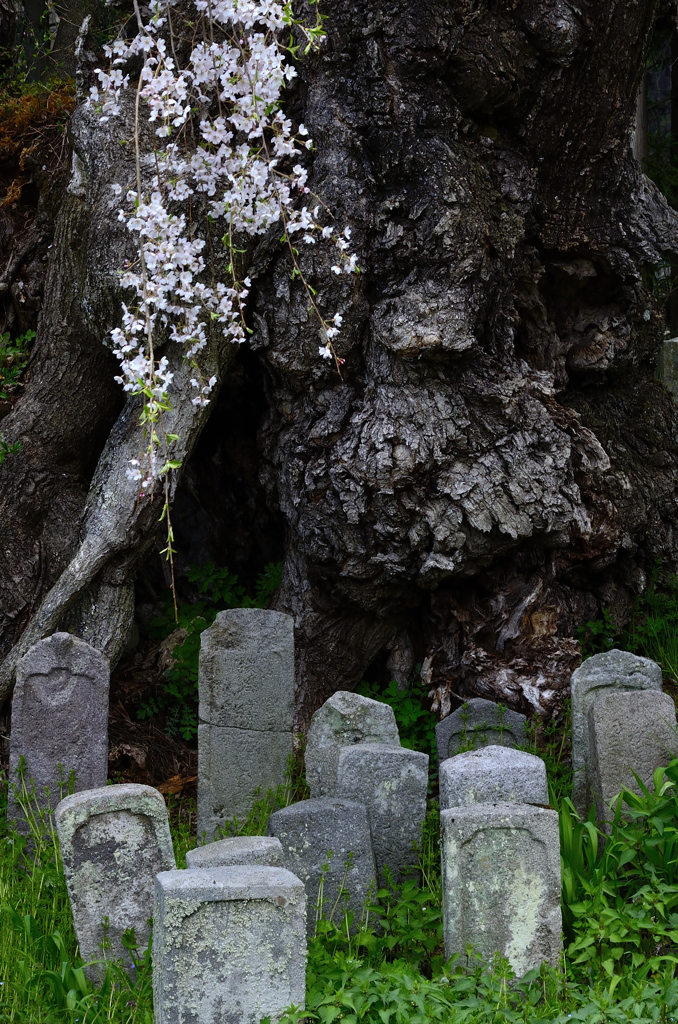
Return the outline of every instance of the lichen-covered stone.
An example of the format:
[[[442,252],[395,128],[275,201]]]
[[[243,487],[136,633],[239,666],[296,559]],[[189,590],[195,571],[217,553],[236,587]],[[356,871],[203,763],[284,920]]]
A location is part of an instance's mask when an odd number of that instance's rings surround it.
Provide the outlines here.
[[[55,817],[65,875],[80,952],[84,959],[120,958],[130,965],[129,955],[122,945],[122,934],[132,927],[140,947],[145,948],[148,942],[153,904],[154,879],[157,872],[174,869],[175,862],[166,806],[161,794],[151,787],[133,784],[103,787],[66,797],[56,808]],[[102,954],[104,919],[108,921],[106,935],[111,949]]]
[[[654,661],[623,651],[614,649],[593,656],[585,661],[572,675],[571,684],[573,801],[580,815],[586,817],[594,800],[589,767],[590,760],[588,718],[589,709],[602,690],[611,689],[624,691],[645,690],[662,690],[662,674],[660,666]]]
[[[283,783],[293,747],[292,740],[295,682],[293,618],[282,613],[257,609],[235,609],[218,613],[213,625],[202,633],[199,666],[198,796],[197,823],[198,836],[210,840],[226,819],[247,816],[259,789],[262,793]]]
[[[421,846],[428,782],[428,755],[418,751],[381,744],[361,744],[340,748],[337,775],[337,796],[361,801],[367,808],[378,876],[381,885],[386,882],[385,868],[388,868],[394,881],[398,884],[408,877],[417,877],[417,847]]]
[[[21,757],[25,759],[27,784],[32,780],[38,802],[53,809],[61,799],[60,777],[66,782],[73,771],[75,792],[106,785],[108,763],[108,717],[110,672],[108,659],[96,649],[67,633],[54,634],[31,647],[18,664],[12,707],[10,747],[10,783],[20,786],[17,770]],[[8,818],[15,821],[20,831],[28,830],[23,813],[10,786],[8,797]]]
[[[186,852],[187,868],[191,869],[245,865],[253,865],[277,867],[284,867],[283,852],[280,842],[277,838],[266,836],[240,836],[223,839]]]
[[[268,834],[277,837],[282,844],[285,867],[301,879],[305,886],[308,899],[308,935],[314,934],[316,921],[321,915],[341,924],[345,909],[353,913],[353,927],[357,927],[370,893],[376,891],[375,864],[367,810],[364,804],[336,797],[325,797],[301,801],[283,808],[270,816],[267,827]]]
[[[441,812],[441,846],[445,948],[446,956],[465,952],[468,943],[489,963],[496,952],[507,958],[518,977],[545,962],[557,966],[562,947],[560,894],[561,877],[558,815],[556,811],[524,804],[498,803],[452,808]]]
[[[378,743],[399,746],[400,739],[393,709],[388,705],[348,691],[338,691],[330,697],[314,715],[309,729],[305,754],[306,776],[312,797],[330,796],[335,794],[336,790],[339,753],[342,747],[359,743]]]
[[[305,998],[306,948],[305,896],[303,883],[286,869],[262,866],[233,866],[158,873],[155,890],[153,953],[154,1022],[163,1024],[258,1024],[266,1016],[275,1024],[291,1004],[303,1009]]]
[[[596,813],[599,825],[611,819],[611,808],[622,789],[626,788],[640,794],[641,790],[635,776],[649,789],[653,790],[653,774],[656,768],[667,765],[678,753],[678,731],[674,701],[668,694],[651,690],[621,691],[599,691],[588,711],[589,771],[590,782],[596,803]]]
[[[474,804],[508,802],[547,805],[549,801],[546,767],[542,759],[535,755],[509,747],[491,745],[478,750],[463,752],[441,762],[439,780],[441,809]]]
[[[463,748],[478,748],[488,745],[496,745],[510,747],[517,747],[524,744],[526,735],[526,716],[502,707],[493,702],[482,698],[471,698],[436,726],[436,741],[439,766],[446,759],[456,754]]]

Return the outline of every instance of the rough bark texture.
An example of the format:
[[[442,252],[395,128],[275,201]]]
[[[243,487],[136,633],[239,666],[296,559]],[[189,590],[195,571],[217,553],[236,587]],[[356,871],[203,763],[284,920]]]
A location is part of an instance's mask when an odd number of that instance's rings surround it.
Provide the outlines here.
[[[442,711],[459,695],[480,694],[547,715],[558,707],[580,656],[576,630],[605,604],[622,621],[654,558],[676,565],[678,413],[665,388],[652,377],[665,322],[653,292],[652,268],[676,245],[677,218],[633,160],[629,144],[644,54],[659,7],[655,0],[503,0],[455,0],[451,3],[326,0],[328,40],[323,52],[300,63],[301,84],[290,100],[290,112],[308,125],[317,146],[310,183],[342,224],[350,224],[363,273],[353,280],[330,273],[333,256],[321,246],[302,248],[302,265],[322,308],[345,317],[338,345],[343,374],[318,358],[319,330],[284,252],[260,261],[253,311],[253,347],[266,374],[266,411],[259,437],[260,474],[270,507],[286,526],[284,578],[275,606],[295,616],[298,659],[298,722],[303,728],[315,708],[336,689],[353,687],[378,655],[405,672],[417,659]],[[90,183],[116,181],[116,162],[126,159],[111,139],[103,149],[94,124],[78,136],[82,112],[74,120],[75,149],[91,152],[86,193],[69,192],[58,220],[38,344],[25,394],[2,428],[25,444],[21,460],[7,460],[1,473],[0,654],[7,655],[39,611],[43,596],[97,532],[91,517],[77,530],[94,466],[121,407],[103,338],[116,318],[119,296],[110,279],[120,262],[119,228]],[[248,549],[241,508],[225,520],[238,489],[230,475],[246,462],[214,455],[229,439],[213,437],[211,453],[199,448],[179,504],[205,539],[213,522],[235,527],[242,552]],[[107,552],[87,586],[128,587],[151,526],[135,533],[125,516],[117,549]],[[89,509],[102,510],[103,480],[120,478],[116,439],[132,414],[127,407],[111,433],[90,491]],[[250,541],[270,520],[252,510]]]
[[[540,714],[554,709],[580,656],[575,629],[596,613],[601,600],[619,610],[630,603],[652,556],[675,564],[676,411],[652,369],[664,325],[647,273],[675,243],[676,218],[631,158],[629,140],[645,49],[657,10],[653,2],[523,2],[355,4],[331,3],[325,55],[304,65],[303,115],[318,145],[313,186],[337,216],[351,225],[364,274],[355,282],[332,278],[322,251],[304,252],[304,267],[327,308],[338,307],[346,323],[339,342],[344,378],[317,362],[317,331],[283,255],[259,289],[257,345],[270,370],[272,411],[264,431],[269,485],[287,519],[289,540],[279,607],[295,614],[299,644],[299,722],[335,689],[352,686],[387,643],[405,652],[412,643],[444,711],[452,694],[479,693]]]

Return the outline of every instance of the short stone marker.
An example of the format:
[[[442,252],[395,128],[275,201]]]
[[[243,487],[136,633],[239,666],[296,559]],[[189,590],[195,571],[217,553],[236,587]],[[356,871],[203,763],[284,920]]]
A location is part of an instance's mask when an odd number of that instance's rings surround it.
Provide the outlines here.
[[[461,753],[441,762],[439,779],[441,809],[476,804],[506,802],[548,805],[549,797],[545,762],[538,756],[512,748],[491,745],[478,750]]]
[[[489,964],[497,952],[508,959],[516,975],[521,976],[544,961],[556,967],[561,951],[561,875],[558,815],[556,811],[525,804],[493,803],[447,809],[441,812],[444,929],[446,957],[465,952],[468,943]]]
[[[283,852],[281,844],[277,838],[265,836],[243,836],[227,838],[186,852],[187,869],[192,869],[246,865],[284,867]]]
[[[622,789],[626,787],[639,795],[641,790],[634,776],[634,772],[647,788],[653,789],[653,774],[656,768],[667,765],[678,753],[678,735],[674,700],[667,694],[653,690],[625,691],[612,690],[599,692],[589,709],[588,716],[590,760],[589,764],[591,785],[596,803],[596,816],[600,825],[612,817],[611,809]]]
[[[358,744],[340,749],[337,776],[337,796],[360,801],[366,805],[369,819],[378,878],[381,885],[386,883],[385,867],[389,869],[394,882],[400,883],[406,879],[418,877],[416,846],[421,847],[423,824],[426,812],[429,756],[422,752],[381,744]]]
[[[158,873],[156,880],[154,914],[153,963],[154,1017],[156,1024],[257,1024],[266,1016],[275,1024],[291,1004],[303,1009],[305,1000],[306,946],[305,894],[302,882],[285,869],[262,866],[233,866]]]
[[[454,756],[463,748],[471,747],[475,749],[488,745],[497,745],[509,747],[519,747],[526,741],[526,716],[513,711],[500,708],[498,704],[483,698],[471,698],[436,726],[436,742],[439,765],[449,757]]]
[[[652,690],[662,691],[662,674],[660,666],[654,661],[623,651],[613,650],[589,657],[573,674],[571,682],[572,738],[573,802],[581,817],[586,818],[594,799],[590,775],[590,762],[588,716],[592,704],[602,691],[612,689],[623,691]]]
[[[267,827],[268,834],[277,837],[282,844],[285,867],[304,882],[308,901],[308,933],[313,936],[317,919],[323,916],[341,925],[345,908],[353,913],[353,927],[356,931],[370,893],[376,892],[376,872],[368,816],[364,804],[334,796],[301,801],[283,808],[270,816]]]
[[[335,794],[336,789],[339,752],[342,747],[359,743],[380,743],[399,747],[400,739],[393,709],[387,704],[347,691],[336,691],[313,716],[308,734],[305,755],[306,776],[312,797],[330,796]]]
[[[131,962],[121,940],[125,931],[133,926],[139,947],[145,948],[149,939],[155,876],[158,872],[175,868],[175,862],[166,806],[160,793],[152,787],[134,784],[108,786],[72,795],[61,801],[54,811],[66,880],[80,952],[84,960],[121,959],[131,966]],[[109,920],[105,935],[110,942],[110,952],[102,953],[105,917]],[[95,977],[102,972],[95,969],[88,973]]]
[[[666,386],[671,393],[675,401],[678,401],[678,338],[670,338],[664,340],[660,347],[658,359],[657,374],[658,378],[663,381]]]
[[[108,716],[110,672],[108,659],[99,651],[71,634],[57,633],[33,645],[18,663],[12,705],[10,748],[10,782],[18,787],[20,783],[16,770],[23,755],[26,766],[25,778],[28,786],[33,779],[36,801],[43,807],[54,809],[61,798],[59,775],[67,783],[70,773],[75,773],[75,792],[106,785],[108,764]],[[28,828],[23,814],[10,784],[8,798],[8,818],[15,821],[18,829],[24,833]]]
[[[219,612],[213,625],[202,633],[199,667],[198,787],[197,834],[210,840],[226,819],[247,816],[259,789],[262,795],[284,782],[293,745],[293,721],[295,684],[293,618],[281,613],[256,609],[237,609]]]

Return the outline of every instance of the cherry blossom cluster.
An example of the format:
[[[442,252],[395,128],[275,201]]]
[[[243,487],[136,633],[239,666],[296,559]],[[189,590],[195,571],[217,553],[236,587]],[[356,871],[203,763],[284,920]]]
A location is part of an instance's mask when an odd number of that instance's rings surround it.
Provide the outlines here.
[[[137,88],[157,138],[153,153],[138,161],[136,187],[114,185],[115,194],[125,192],[129,206],[118,215],[139,238],[139,259],[123,273],[122,284],[135,292],[137,302],[123,307],[123,324],[112,333],[121,369],[118,379],[127,392],[144,395],[143,419],[155,425],[168,405],[172,377],[166,358],[154,358],[154,339],[158,336],[179,342],[195,369],[193,405],[206,405],[217,378],[203,379],[196,356],[207,343],[208,322],[218,321],[226,338],[242,343],[246,336],[243,318],[251,280],[236,280],[234,239],[239,235],[256,236],[279,224],[299,272],[294,243],[325,240],[337,250],[332,272],[339,275],[357,272],[356,256],[350,252],[350,228],[341,231],[321,222],[320,203],[311,208],[304,201],[310,194],[301,154],[313,146],[304,124],[295,126],[281,108],[285,85],[297,76],[279,40],[294,22],[290,4],[283,5],[267,0],[192,0],[204,31],[183,68],[176,61],[170,2],[155,3],[145,23],[136,7],[139,32],[131,41],[119,39],[105,50],[111,61],[109,71],[97,70],[99,85],[92,88],[90,100],[104,120],[121,114],[121,93],[131,85],[125,70],[132,58],[144,60]],[[216,237],[222,237],[230,252],[229,281],[216,280],[213,266],[209,285],[204,282],[206,240],[197,236],[191,216],[179,211],[179,204],[201,193]],[[333,342],[341,327],[342,316],[322,316],[302,275],[312,306],[320,320],[323,344],[318,347],[320,356],[336,360]],[[146,490],[163,470],[151,444],[147,453],[130,467],[128,474]],[[305,29],[310,46],[322,40],[321,28]]]

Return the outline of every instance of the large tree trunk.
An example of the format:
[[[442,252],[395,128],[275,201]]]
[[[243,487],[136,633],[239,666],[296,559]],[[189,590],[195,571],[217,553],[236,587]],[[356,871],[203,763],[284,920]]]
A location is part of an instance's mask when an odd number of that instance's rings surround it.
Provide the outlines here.
[[[456,694],[480,693],[544,715],[558,707],[580,655],[575,631],[604,603],[623,619],[652,559],[676,564],[678,415],[669,394],[652,376],[665,321],[652,292],[652,269],[676,244],[677,219],[630,154],[630,137],[646,47],[659,8],[656,0],[581,0],[575,8],[562,0],[390,3],[327,0],[328,41],[320,54],[300,62],[301,85],[290,98],[290,111],[308,125],[317,147],[310,184],[352,236],[362,272],[355,280],[331,274],[332,256],[320,246],[303,248],[301,264],[323,307],[345,317],[338,343],[343,375],[318,357],[319,333],[285,252],[260,260],[252,305],[253,347],[265,369],[267,414],[259,435],[261,480],[286,524],[285,569],[276,606],[295,615],[300,727],[333,690],[353,687],[377,656],[419,660],[443,711]],[[121,408],[104,336],[116,320],[119,295],[111,282],[127,241],[101,198],[126,154],[80,111],[72,133],[88,176],[84,190],[73,184],[57,222],[39,339],[26,392],[2,428],[9,439],[21,438],[25,452],[4,462],[1,473],[0,638],[6,688],[18,653],[42,632],[57,628],[92,586],[118,595],[115,630],[103,603],[91,600],[72,626],[116,654],[130,613],[129,586],[154,530],[147,510],[138,522],[128,494],[106,504],[106,481],[119,480],[134,410]],[[189,428],[189,453],[202,423]],[[190,486],[200,503],[197,469]]]

